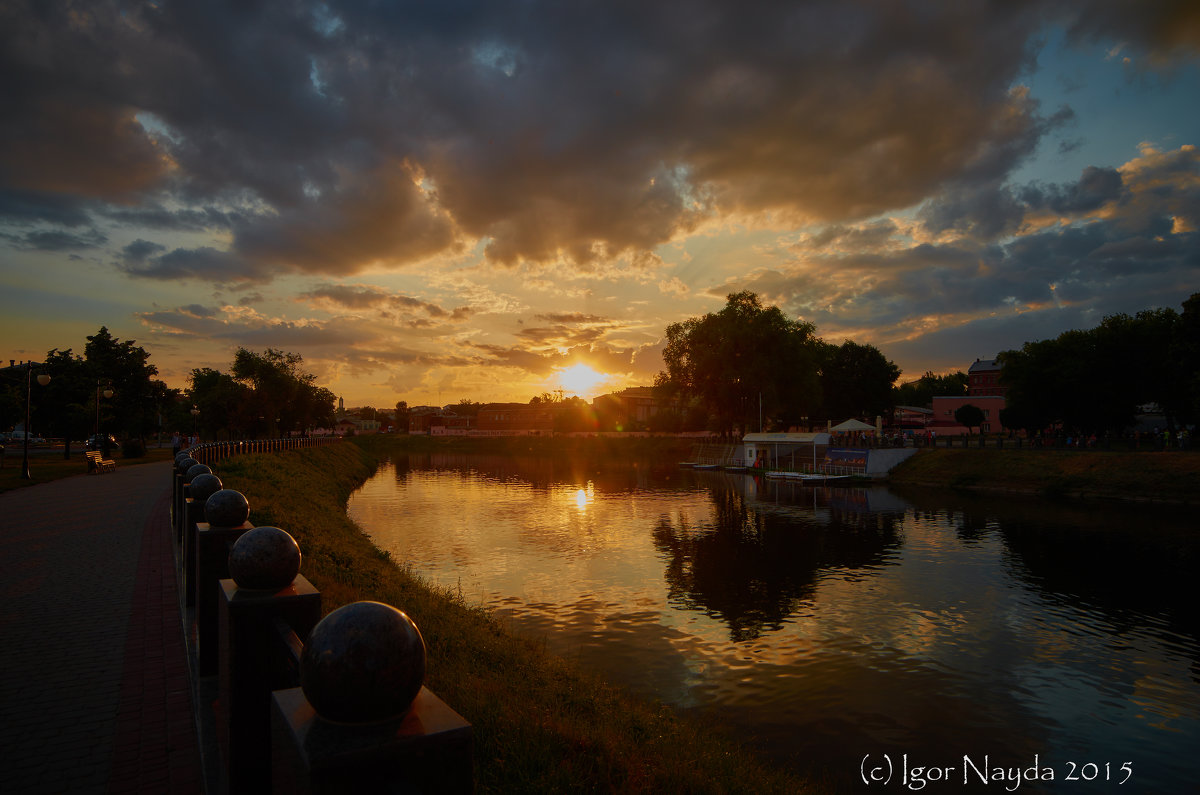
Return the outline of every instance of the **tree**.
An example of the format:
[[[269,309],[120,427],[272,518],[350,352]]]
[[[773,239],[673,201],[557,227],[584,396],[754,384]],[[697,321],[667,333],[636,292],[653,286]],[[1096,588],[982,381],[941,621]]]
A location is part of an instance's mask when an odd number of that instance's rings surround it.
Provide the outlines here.
[[[215,439],[223,435],[231,440],[236,435],[244,435],[245,429],[252,426],[252,417],[243,409],[251,403],[251,388],[238,382],[230,375],[211,368],[197,368],[192,370],[189,379],[188,400],[181,402],[180,409],[172,418],[172,430],[188,431],[196,424],[202,431],[202,438]],[[189,413],[193,406],[200,412],[193,418]]]
[[[666,328],[666,344],[663,354],[666,369],[656,377],[656,385],[683,405],[696,397],[709,413],[715,430],[723,432],[757,427],[760,409],[768,417],[812,415],[820,404],[815,328],[811,323],[789,319],[776,307],[763,308],[756,294],[747,291],[728,295],[726,306],[718,313],[671,324]]]
[[[932,406],[932,399],[936,396],[964,396],[968,394],[968,375],[960,370],[946,375],[935,375],[932,371],[928,371],[915,381],[903,384],[893,389],[893,404],[899,406],[910,406],[928,408]]]
[[[153,385],[153,376],[158,374],[157,367],[149,363],[149,353],[130,340],[122,341],[112,336],[106,327],[101,327],[97,334],[88,337],[85,349],[86,370],[92,385],[89,401],[91,413],[96,411],[97,386],[111,386],[114,393],[111,398],[100,398],[101,431],[121,433],[144,440],[146,435],[157,426],[156,398],[160,394]]]
[[[302,357],[296,354],[270,349],[260,354],[240,347],[235,355],[232,371],[235,380],[252,388],[247,404],[250,424],[256,432],[266,433],[273,429],[280,434],[313,427],[332,425],[336,397],[330,390],[315,385],[315,376],[301,370]]]
[[[981,426],[985,418],[984,413],[982,409],[972,404],[965,404],[954,410],[954,418],[959,424],[968,428],[969,434],[972,428],[977,428]]]
[[[395,411],[395,429],[397,433],[408,433],[409,429],[409,420],[410,412],[409,407],[406,401],[402,400],[396,402]]]
[[[873,346],[858,344],[847,339],[841,346],[824,345],[821,374],[826,416],[830,418],[860,417],[867,418],[889,414],[893,406],[893,385],[900,374],[900,369]]]
[[[51,376],[51,380],[40,393],[36,405],[38,416],[43,418],[42,423],[52,435],[64,438],[64,458],[70,457],[71,440],[83,440],[92,429],[92,417],[87,408],[87,402],[93,395],[94,383],[90,377],[85,360],[68,349],[64,351],[52,349],[45,358],[44,371]]]
[[[1002,364],[1001,382],[1007,386],[1008,408],[1001,419],[1007,427],[1023,427],[1030,432],[1061,425],[1064,430],[1081,433],[1121,432],[1133,424],[1138,406],[1156,401],[1167,411],[1168,425],[1173,425],[1177,415],[1187,411],[1187,391],[1180,376],[1180,330],[1186,322],[1171,309],[1142,310],[1133,316],[1122,314],[1107,316],[1095,329],[1066,331],[1054,339],[1025,343],[1021,349],[1002,352],[999,357]]]

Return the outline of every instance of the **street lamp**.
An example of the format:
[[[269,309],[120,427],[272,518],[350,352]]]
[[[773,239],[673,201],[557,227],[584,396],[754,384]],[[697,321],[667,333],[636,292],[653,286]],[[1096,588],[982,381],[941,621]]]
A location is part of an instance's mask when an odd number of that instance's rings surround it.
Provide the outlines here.
[[[198,416],[200,411],[194,403],[190,411],[190,412],[193,417],[193,436],[198,442]]]
[[[99,435],[100,433],[100,397],[102,396],[106,399],[110,399],[114,394],[110,384],[105,384],[103,379],[98,379],[96,387],[96,397],[95,401],[96,409],[96,419],[95,428],[96,444],[100,443]]]
[[[31,417],[31,390],[33,362],[31,361],[26,363],[27,375],[27,390],[26,394],[23,450],[22,479],[28,480],[32,479],[29,467],[29,448]],[[37,377],[38,385],[45,386],[50,382],[51,376],[45,373],[40,373]]]

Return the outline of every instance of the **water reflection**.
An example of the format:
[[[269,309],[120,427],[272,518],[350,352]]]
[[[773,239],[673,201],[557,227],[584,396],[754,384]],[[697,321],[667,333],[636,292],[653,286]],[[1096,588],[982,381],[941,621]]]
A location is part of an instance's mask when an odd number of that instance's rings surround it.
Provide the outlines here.
[[[1170,790],[1192,781],[1191,749],[1200,738],[1200,634],[1189,582],[1198,562],[1190,515],[1181,510],[976,498],[943,492],[808,487],[729,474],[682,471],[661,462],[606,462],[437,455],[396,461],[351,499],[350,514],[386,549],[431,580],[494,608],[517,631],[544,639],[549,648],[619,683],[731,726],[777,760],[852,785],[862,755],[886,753],[931,765],[962,765],[963,754],[986,754],[1003,765],[1052,764],[1061,780],[1068,762],[1134,763],[1133,791]]]
[[[822,570],[869,572],[890,561],[901,544],[896,515],[859,513],[845,508],[830,509],[830,503],[853,504],[859,497],[865,505],[865,489],[808,489],[813,507],[792,505],[786,513],[777,509],[780,503],[761,505],[747,495],[748,489],[737,490],[727,481],[710,488],[711,512],[698,523],[685,516],[660,518],[653,530],[654,544],[666,561],[665,577],[670,605],[681,609],[701,611],[726,623],[734,642],[754,640],[767,631],[780,630],[788,617],[802,610],[802,603],[813,598]],[[743,487],[754,483],[747,478],[739,478]]]

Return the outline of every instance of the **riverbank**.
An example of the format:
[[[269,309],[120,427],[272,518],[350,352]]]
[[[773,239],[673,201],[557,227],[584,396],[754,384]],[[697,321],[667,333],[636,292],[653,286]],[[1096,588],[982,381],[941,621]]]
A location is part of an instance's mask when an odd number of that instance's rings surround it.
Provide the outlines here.
[[[218,473],[228,487],[244,492],[251,506],[251,522],[279,526],[295,536],[304,554],[302,571],[321,591],[324,612],[355,600],[376,600],[394,605],[410,614],[421,629],[428,648],[427,684],[475,726],[475,778],[479,792],[600,790],[630,792],[790,792],[821,791],[808,782],[767,766],[731,737],[676,715],[668,707],[636,698],[580,671],[576,666],[548,653],[541,644],[514,636],[486,610],[466,604],[457,594],[428,586],[420,577],[377,549],[345,513],[346,500],[386,456],[404,453],[467,452],[538,454],[632,455],[632,448],[668,451],[677,440],[524,439],[470,440],[364,437],[350,443],[294,452],[245,456],[223,462]]]
[[[1200,452],[1105,452],[1101,451],[935,449],[921,451],[889,472],[888,482],[906,485],[949,487],[959,489],[1036,494],[1040,496],[1137,500],[1189,503],[1200,501]]]

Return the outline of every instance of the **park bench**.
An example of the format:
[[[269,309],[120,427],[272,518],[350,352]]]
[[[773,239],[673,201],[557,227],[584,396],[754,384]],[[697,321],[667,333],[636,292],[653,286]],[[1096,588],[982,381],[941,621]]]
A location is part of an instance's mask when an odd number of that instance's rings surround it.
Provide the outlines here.
[[[100,451],[87,451],[85,454],[87,459],[88,473],[97,473],[116,469],[116,464],[115,460],[105,459]]]

